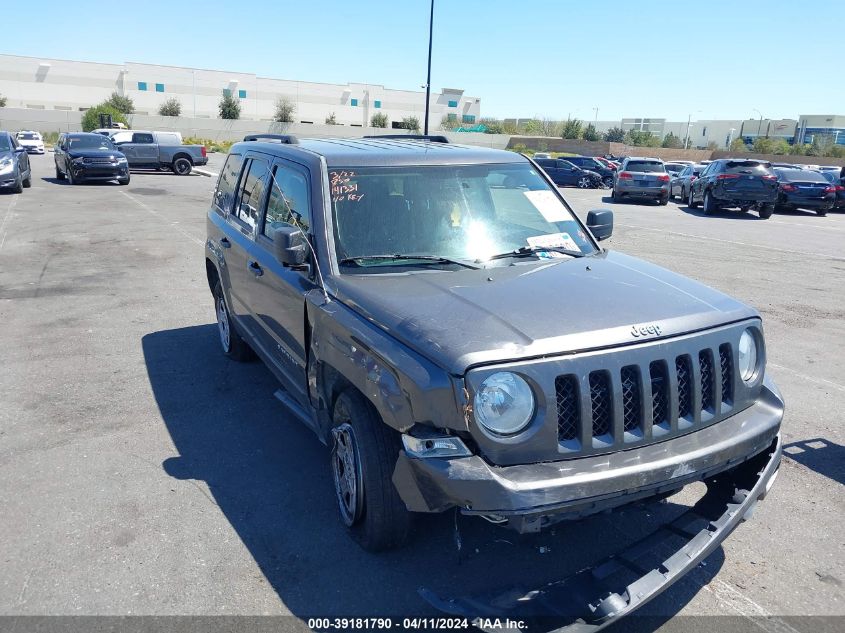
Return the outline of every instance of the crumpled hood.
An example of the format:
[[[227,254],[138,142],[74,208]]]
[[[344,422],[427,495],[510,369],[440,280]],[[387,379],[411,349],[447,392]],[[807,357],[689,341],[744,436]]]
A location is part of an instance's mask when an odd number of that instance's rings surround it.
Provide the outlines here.
[[[461,376],[470,366],[547,355],[560,354],[634,343],[644,339],[664,338],[757,316],[755,310],[720,292],[655,265],[620,253],[606,252],[592,258],[551,260],[547,263],[444,272],[389,273],[333,276],[330,285],[340,301],[449,372]],[[636,337],[631,329],[635,326],[657,326],[660,334],[646,332]]]

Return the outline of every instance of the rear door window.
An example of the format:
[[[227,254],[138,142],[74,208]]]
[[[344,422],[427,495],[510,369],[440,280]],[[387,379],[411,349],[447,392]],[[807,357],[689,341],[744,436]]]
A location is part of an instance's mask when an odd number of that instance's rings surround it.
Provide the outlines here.
[[[242,178],[239,190],[237,204],[230,217],[234,217],[248,227],[254,228],[258,223],[260,206],[266,186],[266,182],[270,167],[266,161],[256,158],[251,158]]]
[[[665,168],[663,162],[655,161],[634,160],[627,162],[626,171],[646,173],[665,173]]]
[[[241,171],[243,161],[243,157],[238,154],[230,154],[227,159],[220,176],[214,198],[214,206],[225,215],[231,211],[235,191]]]

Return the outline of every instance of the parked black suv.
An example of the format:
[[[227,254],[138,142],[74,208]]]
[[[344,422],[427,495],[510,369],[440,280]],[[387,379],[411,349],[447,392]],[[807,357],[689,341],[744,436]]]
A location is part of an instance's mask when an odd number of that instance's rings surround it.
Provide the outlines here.
[[[130,181],[129,167],[125,155],[119,151],[110,139],[104,135],[93,133],[61,133],[54,148],[54,157],[56,176],[58,180],[66,179],[69,184],[78,184],[87,181],[102,181],[117,180],[120,185],[127,185]]]
[[[698,208],[699,202],[703,202],[703,210],[706,215],[712,214],[720,209],[734,207],[746,212],[752,208],[757,209],[761,218],[769,218],[773,213],[778,193],[778,182],[769,162],[755,159],[719,159],[711,162],[695,181],[689,185],[688,204],[689,208]]]
[[[600,175],[593,171],[589,171],[576,166],[563,159],[535,159],[535,162],[542,168],[555,184],[562,186],[575,186],[581,188],[599,188],[602,184],[602,179]]]
[[[594,158],[587,156],[567,156],[565,160],[585,170],[596,172],[601,176],[602,180],[606,186],[611,187],[613,183],[616,172]]]
[[[758,312],[715,290],[649,263],[601,248],[598,240],[612,235],[612,211],[592,211],[583,225],[549,177],[520,154],[420,140],[388,139],[302,140],[254,136],[230,149],[208,212],[205,262],[223,353],[238,361],[259,355],[283,386],[276,396],[328,446],[339,516],[353,538],[370,551],[400,545],[407,538],[413,513],[457,510],[526,533],[629,503],[668,495],[695,481],[705,481],[709,492],[665,531],[657,531],[620,559],[636,562],[581,576],[576,587],[562,582],[560,592],[507,592],[513,601],[497,600],[498,613],[516,615],[536,595],[557,602],[592,624],[606,624],[649,600],[712,552],[767,492],[777,474],[783,401],[766,371],[763,326]],[[427,592],[426,599],[440,608],[469,615],[488,609],[477,599],[444,599]],[[641,556],[655,546],[661,555],[646,566]],[[632,574],[623,583],[610,569]],[[632,575],[643,575],[629,592]]]

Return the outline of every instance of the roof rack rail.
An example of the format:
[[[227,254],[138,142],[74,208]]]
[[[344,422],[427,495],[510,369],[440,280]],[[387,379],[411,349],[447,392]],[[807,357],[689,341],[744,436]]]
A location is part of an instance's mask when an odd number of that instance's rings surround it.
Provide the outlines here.
[[[443,135],[430,135],[412,134],[408,135],[402,134],[393,134],[395,135],[386,134],[384,135],[366,135],[362,138],[373,139],[383,139],[406,140],[426,140],[431,142],[444,143],[448,144],[449,142],[448,138]]]
[[[265,140],[278,142],[284,144],[299,144],[299,141],[297,137],[293,135],[288,135],[264,133],[258,133],[256,134],[248,134],[243,139],[244,142],[255,141],[261,141]]]

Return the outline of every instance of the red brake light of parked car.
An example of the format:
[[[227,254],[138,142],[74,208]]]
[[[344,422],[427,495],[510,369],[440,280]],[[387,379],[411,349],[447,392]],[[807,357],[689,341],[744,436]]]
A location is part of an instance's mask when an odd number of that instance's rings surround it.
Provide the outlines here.
[[[671,177],[667,174],[663,174],[658,176],[658,181],[663,182],[669,182],[670,178]]]
[[[845,191],[845,186],[841,185],[836,185],[835,187],[835,191]]]
[[[836,190],[837,189],[833,186],[828,186],[824,189],[824,193],[834,193]]]
[[[632,179],[632,175],[628,172],[622,171],[623,172],[619,172],[618,177],[620,179],[627,180]]]
[[[201,154],[203,158],[207,157],[207,151],[205,146],[203,145],[201,148]]]
[[[782,183],[781,188],[783,191],[792,192],[797,190],[797,186],[790,184],[786,183],[788,184],[783,184]]]
[[[737,174],[720,174],[717,176],[717,180],[735,179],[741,177]]]

